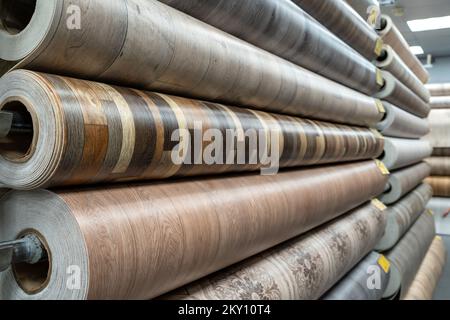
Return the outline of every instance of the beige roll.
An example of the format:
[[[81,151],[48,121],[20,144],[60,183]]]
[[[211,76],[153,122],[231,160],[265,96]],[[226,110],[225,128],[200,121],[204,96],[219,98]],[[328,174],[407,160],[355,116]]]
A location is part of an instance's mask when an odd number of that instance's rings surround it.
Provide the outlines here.
[[[431,175],[436,176],[450,176],[450,157],[431,157],[425,160],[430,166],[431,168]]]
[[[420,162],[431,155],[433,150],[429,143],[427,141],[419,140],[408,139],[390,138],[386,138],[384,145],[384,152],[380,159],[386,166],[389,170],[393,170],[402,168]]]
[[[395,25],[390,17],[386,15],[382,15],[381,20],[381,28],[378,33],[386,44],[390,45],[401,58],[403,61],[420,80],[424,84],[428,82],[429,78],[429,74],[420,61],[411,51],[409,45],[406,41],[403,36]]]
[[[413,114],[422,118],[426,118],[430,112],[430,106],[420,98],[412,91],[391,74],[385,71],[382,71],[382,75],[384,80],[384,87],[374,96],[378,98],[386,100],[391,103]]]
[[[450,176],[432,176],[428,178],[427,177],[426,182],[432,186],[434,193],[435,196],[440,197],[449,197],[450,199]]]
[[[434,84],[427,84],[426,87],[430,92],[431,96],[450,96],[450,83],[436,83]]]
[[[430,101],[430,94],[424,85],[411,70],[402,60],[394,50],[388,45],[383,46],[383,51],[381,55],[377,60],[376,64],[378,68],[388,71],[405,85],[424,101],[427,103]]]
[[[146,89],[161,92],[275,112],[372,127],[383,117],[375,99],[327,79],[258,48],[155,0],[131,0],[115,1],[93,0],[20,0],[29,7],[36,3],[31,20],[23,19],[20,30],[16,34],[0,32],[0,59],[17,62],[16,68],[22,68],[122,85],[139,89]],[[20,17],[22,10],[17,6],[18,2],[10,2],[9,6],[3,6],[4,14]],[[81,11],[81,27],[77,30],[76,19],[67,18],[67,12],[77,11]]]
[[[438,96],[436,97],[431,97],[430,101],[430,105],[432,109],[450,109],[450,96]]]
[[[431,131],[424,139],[430,143],[432,147],[439,150],[440,149],[442,153],[445,153],[445,149],[450,149],[450,109],[436,109],[431,111],[428,120],[430,125]]]
[[[433,300],[433,295],[443,271],[446,262],[447,252],[442,238],[438,236],[433,241],[417,273],[409,289],[403,299],[406,300]]]

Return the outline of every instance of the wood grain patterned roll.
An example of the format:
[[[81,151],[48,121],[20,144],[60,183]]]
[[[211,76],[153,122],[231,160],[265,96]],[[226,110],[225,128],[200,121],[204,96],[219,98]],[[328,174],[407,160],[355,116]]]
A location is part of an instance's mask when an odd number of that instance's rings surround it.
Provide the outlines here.
[[[430,94],[424,85],[411,70],[402,60],[394,50],[388,45],[384,45],[382,54],[377,60],[376,65],[381,69],[385,70],[389,72],[424,101],[426,103],[430,102]]]
[[[439,97],[431,97],[430,101],[430,105],[432,109],[450,109],[450,96],[441,96]]]
[[[431,210],[435,213],[436,233],[442,235],[450,235],[450,215],[449,217],[450,209],[450,198],[433,197],[426,207]]]
[[[13,37],[6,32],[0,33],[0,59],[19,61],[18,67],[133,87],[143,89],[152,90],[270,111],[319,119],[361,125],[374,125],[382,116],[377,107],[376,100],[286,61],[195,19],[156,0],[132,0],[114,1],[92,0],[37,0],[33,18],[24,30]],[[66,23],[66,12],[77,5],[82,11],[82,29],[68,30]]]
[[[210,300],[249,300],[262,299],[303,300],[317,299],[366,255],[381,236],[385,225],[385,218],[381,210],[374,205],[368,204],[329,224],[321,227],[297,239],[290,241],[250,259],[177,291],[163,298],[169,299]]]
[[[34,129],[33,133],[25,136],[13,133],[7,137],[13,144],[7,142],[0,145],[0,182],[14,189],[32,189],[40,187],[86,184],[126,180],[138,180],[199,175],[236,171],[248,171],[270,166],[261,156],[262,147],[256,144],[267,144],[275,159],[272,163],[285,167],[376,158],[383,150],[383,140],[376,132],[366,129],[305,120],[194,100],[118,87],[86,81],[20,70],[16,70],[4,76],[0,83],[0,110],[20,112]],[[205,141],[206,134],[213,129],[222,135],[217,138],[221,148],[216,149],[220,158],[210,164],[205,155],[211,147],[211,140]],[[189,146],[173,139],[176,131],[185,129],[191,134],[184,136]],[[179,152],[181,162],[174,161],[173,152]],[[236,137],[227,138],[229,129]],[[258,143],[251,144],[251,139]]]
[[[413,281],[403,299],[406,300],[432,300],[434,292],[443,272],[447,257],[447,251],[444,243],[441,237],[435,237]]]
[[[386,15],[382,15],[382,27],[379,31],[379,34],[385,43],[391,46],[395,51],[399,55],[403,61],[420,80],[424,84],[428,82],[429,78],[429,74],[418,58],[414,55],[410,49],[409,45],[403,36],[395,25],[390,17]]]
[[[291,0],[298,5],[336,35],[370,61],[375,59],[381,54],[382,42],[380,38],[377,34],[358,14],[349,4],[342,0],[313,1],[309,0]]]
[[[450,148],[437,148],[435,147],[432,154],[433,156],[442,157],[450,157]]]
[[[438,176],[450,176],[450,157],[431,157],[425,160],[430,166],[431,168],[431,175]]]
[[[431,155],[433,149],[427,141],[419,140],[406,139],[392,138],[386,138],[384,145],[384,153],[380,159],[386,166],[390,170],[399,169],[419,162],[423,160]]]
[[[422,118],[426,118],[429,114],[431,109],[429,105],[420,98],[412,91],[397,79],[393,75],[386,71],[382,71],[383,78],[385,82],[383,89],[374,96],[378,98],[386,100],[395,105],[413,114]]]
[[[432,186],[434,193],[435,196],[440,197],[450,197],[450,177],[446,176],[433,176],[426,179],[426,182]]]
[[[433,84],[427,84],[426,87],[430,92],[431,96],[450,96],[450,83],[435,83]]]
[[[382,238],[375,248],[376,251],[383,252],[392,249],[395,245],[417,219],[422,212],[423,214],[427,204],[432,197],[433,191],[430,185],[426,184],[422,184],[414,190],[392,206],[389,207],[386,212],[387,218],[387,224],[385,232]]]
[[[429,141],[433,148],[437,149],[438,155],[446,156],[450,149],[450,109],[435,109],[431,111],[428,119],[431,131],[425,138],[425,140]]]
[[[211,0],[207,1],[201,0],[158,0],[220,29],[296,64],[368,95],[374,95],[382,85],[377,83],[377,71],[375,66],[322,26],[301,9],[289,0]]]
[[[386,258],[378,253],[372,252],[360,262],[339,282],[321,298],[325,300],[380,300],[388,283],[390,275],[390,267],[385,264]],[[376,274],[380,276],[379,281],[379,287],[376,286],[372,287],[368,285],[370,276],[374,274],[374,270],[378,270],[380,271]]]
[[[51,260],[42,274],[32,267],[19,276],[19,284],[12,273],[20,271],[16,267],[0,275],[0,299],[147,299],[158,296],[282,243],[343,214],[381,193],[387,180],[373,160],[336,166],[285,172],[273,176],[245,175],[201,180],[118,186],[101,189],[62,190],[54,192],[40,190],[10,192],[0,200],[0,241],[14,239],[25,232],[37,233],[47,246]],[[70,266],[78,266],[81,277],[80,290],[71,290],[65,286],[70,277],[65,271]],[[30,278],[38,279],[38,285],[29,286]],[[373,216],[373,210],[369,210],[368,216]]]
[[[435,236],[435,228],[433,216],[428,213],[423,213],[414,224],[411,228],[395,247],[386,255],[391,263],[391,276],[386,290],[383,296],[385,298],[390,298],[397,294],[400,298],[404,298],[433,240]]]
[[[419,163],[419,164],[400,170],[391,173],[388,184],[387,189],[384,193],[380,198],[381,201],[388,205],[392,204],[396,202],[402,197],[412,190],[422,182],[426,178],[430,175],[431,170],[429,165],[425,163]]]
[[[420,138],[428,134],[430,130],[427,120],[417,117],[393,105],[386,101],[383,101],[383,105],[386,111],[384,119],[377,125],[377,129],[385,136],[403,138]]]

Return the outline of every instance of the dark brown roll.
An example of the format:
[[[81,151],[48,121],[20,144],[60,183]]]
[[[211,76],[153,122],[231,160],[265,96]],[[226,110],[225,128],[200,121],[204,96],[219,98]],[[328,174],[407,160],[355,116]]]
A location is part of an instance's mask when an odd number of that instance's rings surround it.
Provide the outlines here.
[[[389,72],[383,71],[383,78],[385,82],[384,86],[381,91],[376,94],[375,93],[375,97],[385,100],[417,116],[422,118],[426,118],[429,114],[431,109],[429,105],[420,98],[412,91],[397,79],[391,74]]]
[[[370,61],[375,59],[381,54],[382,46],[381,38],[377,34],[357,13],[352,7],[344,1],[340,0],[314,1],[308,0],[291,0],[312,16],[332,32],[352,47]]]
[[[31,266],[25,270],[14,265],[12,270],[0,274],[0,299],[150,299],[182,286],[302,234],[361,205],[381,193],[387,180],[374,160],[336,166],[285,172],[270,176],[248,175],[137,185],[121,185],[114,187],[61,190],[54,192],[40,190],[10,192],[2,197],[0,203],[0,241],[10,240],[31,232],[41,238],[51,258],[44,269]],[[69,266],[77,266],[81,277],[78,290],[72,290],[65,285],[73,277],[65,272]],[[373,208],[360,214],[370,217],[367,226],[361,229],[361,234],[376,227]],[[361,255],[350,250],[344,256],[352,257]],[[352,235],[357,230],[352,223],[348,230]],[[365,241],[355,238],[354,243],[359,246]],[[17,281],[12,271],[20,273]],[[373,239],[365,243],[370,244],[379,239]],[[372,239],[369,231],[366,239]],[[332,252],[340,252],[333,247]]]
[[[371,204],[362,207],[335,221],[319,228],[299,238],[288,242],[232,267],[180,289],[164,297],[164,299],[197,300],[270,300],[280,299],[285,300],[305,300],[317,299],[342,277],[363,257],[369,252],[377,240],[381,237],[385,223],[385,217],[380,209],[375,205]]]
[[[376,100],[291,63],[208,25],[158,1],[138,0],[107,1],[101,0],[37,0],[33,16],[27,25],[24,21],[24,29],[13,36],[7,32],[0,32],[0,59],[18,62],[17,67],[116,84],[141,89],[152,90],[268,111],[365,126],[375,125],[383,114],[378,110]],[[81,29],[66,25],[74,19],[67,18],[67,12],[78,7],[81,12]],[[15,0],[9,8],[11,14],[18,14]]]
[[[432,156],[443,157],[450,157],[450,146],[448,149],[447,147],[439,148],[434,147],[433,151]]]
[[[425,160],[430,166],[431,168],[431,175],[436,176],[450,176],[450,157],[431,157]]]
[[[433,84],[427,84],[426,87],[430,92],[431,96],[450,96],[450,83],[435,83]]]
[[[384,235],[375,248],[376,251],[383,252],[392,249],[395,245],[408,230],[411,226],[424,211],[433,194],[433,191],[430,185],[426,184],[422,184],[386,210],[387,224]]]
[[[441,96],[439,97],[431,97],[430,101],[430,105],[432,109],[450,109],[450,96]]]
[[[426,178],[430,175],[430,166],[425,163],[419,163],[419,164],[400,170],[391,173],[387,187],[387,188],[382,196],[380,196],[380,200],[386,204],[392,204],[398,201],[402,197],[412,190],[417,186]]]
[[[250,171],[264,168],[275,174],[278,166],[287,167],[375,158],[382,152],[383,140],[379,134],[368,129],[312,121],[238,108],[227,107],[218,104],[112,86],[86,81],[20,70],[16,70],[0,79],[0,110],[19,113],[33,129],[27,134],[12,132],[0,143],[0,182],[14,189],[32,189],[40,187],[87,184],[103,182],[155,179],[177,176],[192,176],[237,171]],[[263,152],[266,148],[269,156],[266,160]]]
[[[428,103],[430,100],[430,94],[424,85],[398,55],[388,44],[383,47],[383,51],[381,55],[377,60],[376,64],[379,68],[389,72],[395,77],[399,80],[418,96],[425,102]]]
[[[434,196],[441,197],[450,197],[450,177],[446,176],[433,176],[428,178],[424,181],[432,186],[434,192]]]
[[[427,83],[429,79],[429,74],[418,58],[414,55],[410,49],[409,45],[395,25],[390,17],[386,15],[381,15],[381,28],[378,32],[381,37],[385,43],[391,46],[394,50],[401,58],[405,64],[406,64],[422,83]]]
[[[296,64],[368,95],[372,95],[378,91],[382,84],[377,84],[377,70],[375,66],[322,26],[301,9],[289,0],[206,0],[158,0],[192,16]]]
[[[395,247],[386,255],[391,262],[391,274],[388,286],[383,297],[391,298],[397,294],[400,298],[404,298],[435,236],[435,226],[433,216],[428,212],[424,212],[411,228]]]

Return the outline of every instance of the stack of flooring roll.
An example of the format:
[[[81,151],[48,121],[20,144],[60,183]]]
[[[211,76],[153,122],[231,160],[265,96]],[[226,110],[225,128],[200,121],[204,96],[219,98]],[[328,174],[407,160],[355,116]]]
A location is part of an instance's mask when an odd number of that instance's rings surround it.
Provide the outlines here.
[[[213,0],[209,1],[145,0],[23,0],[0,3],[0,71],[0,187],[12,189],[0,195],[0,299],[149,299],[161,297],[169,299],[297,299],[340,298],[379,299],[389,285],[391,273],[387,259],[373,252],[389,225],[384,205],[375,199],[390,187],[402,196],[415,188],[430,169],[426,164],[414,164],[428,155],[427,144],[416,140],[428,131],[422,119],[429,112],[418,95],[422,88],[406,73],[383,74],[372,62],[384,52],[378,35],[348,4],[331,1],[355,26],[348,38],[324,27],[311,8],[286,0]],[[398,210],[406,224],[399,226],[398,238],[405,232],[430,192],[426,185],[417,188]],[[383,269],[382,289],[361,288],[364,267],[375,265]],[[389,175],[379,156],[392,168],[404,168],[403,177],[388,184]],[[378,124],[395,138],[385,139],[375,130]],[[81,27],[77,25],[77,11],[82,12]],[[384,102],[375,97],[385,91]],[[75,13],[66,22],[68,10]]]

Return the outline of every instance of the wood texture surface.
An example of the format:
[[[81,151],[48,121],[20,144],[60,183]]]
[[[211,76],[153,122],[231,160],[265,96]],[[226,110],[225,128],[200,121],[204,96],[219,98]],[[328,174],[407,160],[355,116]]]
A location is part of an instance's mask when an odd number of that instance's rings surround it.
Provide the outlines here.
[[[269,146],[278,144],[278,159],[281,167],[289,167],[376,158],[382,151],[384,141],[378,134],[367,129],[307,120],[238,108],[227,107],[223,105],[161,94],[135,90],[68,78],[19,70],[11,73],[3,78],[0,93],[0,108],[8,108],[8,104],[3,104],[11,99],[27,102],[29,112],[34,115],[35,134],[28,161],[22,162],[18,159],[0,158],[0,181],[15,189],[33,189],[39,187],[86,184],[127,180],[140,180],[166,178],[174,176],[192,176],[237,171],[250,171],[269,166],[259,156],[253,162],[250,155],[261,151],[264,142]],[[211,142],[195,143],[194,138],[198,133],[201,139],[209,129],[219,130],[222,135],[221,145],[224,155],[214,164],[205,163],[204,155]],[[171,140],[173,135],[179,129],[189,130],[191,137],[185,137],[191,147],[179,150],[182,158],[187,160],[181,164],[174,162],[172,153],[179,142]],[[241,130],[236,133],[239,138],[230,149],[226,130]],[[254,150],[250,143],[251,135],[243,136],[251,128],[257,133],[254,138],[259,144],[261,150]],[[239,164],[238,142],[245,145],[245,163]],[[265,142],[259,135],[263,133],[269,137]],[[202,132],[194,131],[199,121]],[[0,151],[5,155],[5,147],[0,145]]]
[[[314,1],[308,0],[293,0],[293,1],[336,35],[370,61],[376,59],[380,53],[377,49],[381,49],[381,39],[376,33],[345,1],[341,0]]]
[[[417,273],[408,291],[404,297],[404,300],[432,300],[434,292],[443,272],[447,256],[445,245],[441,237],[436,237],[433,241]]]
[[[4,39],[0,37],[0,58],[6,60],[6,55],[12,55],[11,60],[20,60],[18,67],[133,87],[218,102],[287,114],[360,125],[374,125],[382,117],[374,99],[309,71],[234,37],[155,0],[132,0],[114,1],[92,0],[38,0],[35,15],[40,18],[32,20],[25,30],[13,38]],[[82,11],[83,28],[79,30],[69,30],[65,23],[58,23],[65,19],[68,6],[77,5]],[[23,60],[19,54],[23,46],[29,46],[34,44]],[[53,10],[44,6],[55,5]],[[54,12],[50,18],[46,16]],[[34,37],[32,42],[28,37]]]
[[[209,24],[285,59],[330,79],[372,96],[381,87],[377,82],[376,67],[312,18],[299,7],[294,4],[289,0],[193,0],[189,1],[181,0],[158,0]]]
[[[438,149],[433,152],[437,154],[435,155],[440,155],[444,156],[449,155],[450,151],[450,109],[433,109],[430,113],[428,120],[430,125],[431,131],[425,138],[425,140],[429,141],[433,148]]]
[[[375,250],[382,252],[392,249],[395,245],[408,230],[411,226],[424,211],[433,194],[433,191],[430,185],[426,184],[421,184],[421,185],[394,204],[388,208],[386,212],[387,218],[387,223],[385,232],[382,238],[376,246]]]
[[[25,230],[32,229],[38,231],[47,242],[52,252],[52,269],[48,285],[36,295],[26,295],[18,286],[12,272],[0,273],[0,298],[7,299],[25,298],[30,299],[147,299],[158,296],[254,255],[299,235],[361,205],[382,192],[388,177],[380,172],[375,160],[357,163],[306,170],[284,172],[274,176],[246,175],[173,182],[71,190],[59,190],[57,194],[47,191],[17,191],[6,194],[0,203],[0,240],[12,239]],[[64,272],[69,265],[81,266],[81,289],[75,292],[65,287],[70,276]],[[371,217],[362,230],[373,230],[374,208],[362,214]],[[362,256],[357,250],[345,250],[346,254]],[[355,238],[354,243],[359,246],[365,241]],[[350,227],[349,231],[352,235],[357,229]]]
[[[385,223],[385,218],[381,210],[372,205],[367,205],[331,223],[321,227],[299,238],[286,243],[198,282],[190,285],[164,297],[166,299],[211,300],[240,300],[271,299],[296,300],[317,299],[367,254],[382,234]]]
[[[450,109],[450,96],[434,96],[436,97],[431,97],[430,101],[430,105],[432,109]]]
[[[436,83],[432,84],[427,84],[426,87],[430,92],[431,96],[449,96],[450,94],[450,83]]]
[[[384,152],[380,159],[386,166],[389,170],[393,170],[402,168],[419,162],[429,157],[432,153],[432,148],[428,142],[428,141],[408,139],[390,138],[386,138],[384,146]]]
[[[415,116],[393,105],[386,101],[383,101],[383,105],[386,111],[384,119],[377,125],[377,129],[385,136],[403,138],[412,138],[410,139],[420,138],[424,136],[430,132],[428,121]]]
[[[400,81],[405,85],[425,102],[428,103],[430,100],[430,94],[428,90],[420,80],[403,61],[393,49],[388,45],[384,45],[382,54],[377,60],[376,65],[381,69],[385,70],[389,72]]]
[[[372,252],[360,262],[339,282],[321,298],[324,300],[347,300],[351,301],[358,300],[380,300],[388,283],[390,274],[390,269],[386,271],[380,264],[380,259],[386,259],[378,253]],[[378,268],[380,277],[379,282],[379,288],[369,288],[368,281],[369,276],[373,273],[371,268]]]
[[[391,275],[387,289],[384,296],[386,298],[391,296],[400,290],[399,295],[400,298],[404,298],[433,240],[435,236],[435,228],[433,216],[428,213],[423,213],[411,228],[395,247],[387,254],[388,259],[391,261],[392,265]]]
[[[432,186],[434,193],[435,196],[442,197],[450,197],[450,177],[448,176],[433,176],[426,179],[426,182]]]
[[[429,78],[429,74],[418,58],[414,55],[410,49],[409,45],[401,33],[395,25],[390,17],[386,15],[382,15],[381,20],[384,25],[380,31],[379,29],[379,34],[385,43],[391,46],[394,50],[401,58],[403,61],[411,70],[424,84],[428,82]]]
[[[431,157],[425,160],[430,165],[431,169],[431,175],[438,176],[450,176],[450,157]]]
[[[417,116],[422,118],[426,118],[429,114],[431,109],[429,105],[420,98],[412,91],[391,74],[389,72],[383,71],[382,73],[385,84],[382,90],[375,95],[377,98],[386,100],[394,105],[403,109]]]

